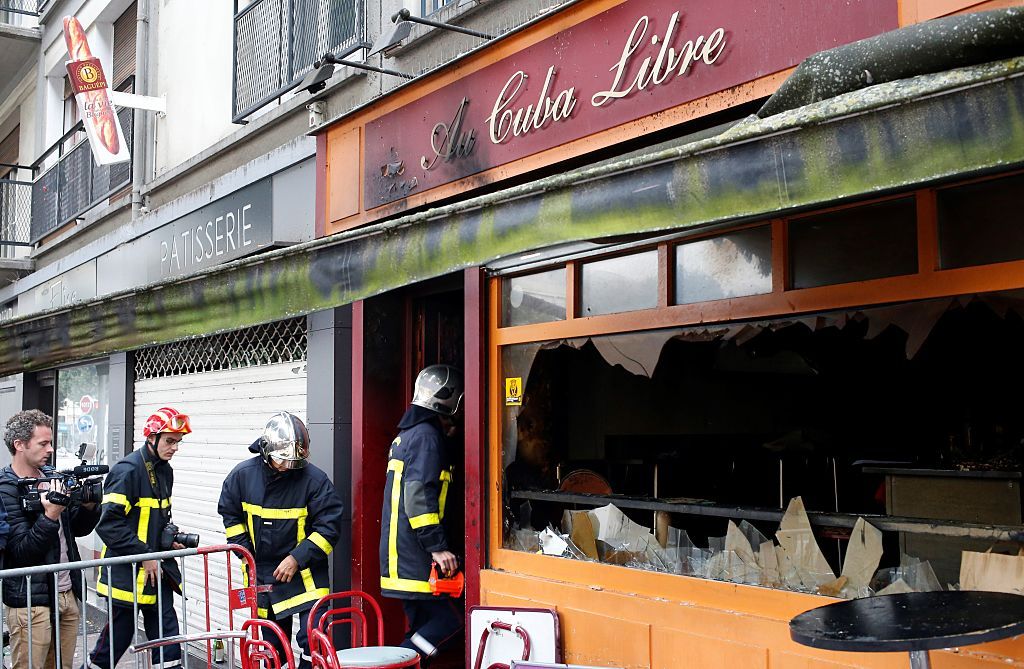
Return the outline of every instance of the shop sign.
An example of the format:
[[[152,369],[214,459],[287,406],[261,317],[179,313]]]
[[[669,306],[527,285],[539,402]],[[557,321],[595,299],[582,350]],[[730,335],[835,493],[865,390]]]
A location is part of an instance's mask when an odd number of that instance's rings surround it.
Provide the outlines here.
[[[21,293],[18,298],[18,313],[27,313],[63,307],[72,303],[96,297],[97,291],[96,260],[92,260],[44,282],[30,292]]]
[[[96,164],[102,166],[125,162],[130,159],[129,149],[109,95],[110,89],[99,59],[92,55],[84,29],[75,17],[64,17],[64,33],[70,59],[66,64],[69,79]]]
[[[273,235],[272,188],[270,177],[249,185],[174,221],[146,237],[147,255],[151,262],[159,264],[161,278],[189,273],[251,254],[271,243]]]
[[[364,194],[369,209],[680,105],[795,65],[817,52],[897,28],[896,2],[858,0],[831,4],[825,13],[817,0],[780,3],[769,0],[705,0],[681,4],[673,0],[629,0],[366,124],[364,136]]]

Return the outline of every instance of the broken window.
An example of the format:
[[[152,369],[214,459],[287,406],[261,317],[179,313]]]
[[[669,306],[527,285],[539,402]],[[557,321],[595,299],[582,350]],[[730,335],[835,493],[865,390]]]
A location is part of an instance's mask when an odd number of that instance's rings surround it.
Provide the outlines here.
[[[594,336],[506,346],[500,351],[503,377],[521,383],[522,395],[507,397],[502,410],[505,547],[721,580],[847,596],[957,585],[964,551],[1016,553],[1021,539],[1021,441],[1024,436],[1024,396],[1014,381],[1024,375],[1024,294],[1002,293],[743,323]]]

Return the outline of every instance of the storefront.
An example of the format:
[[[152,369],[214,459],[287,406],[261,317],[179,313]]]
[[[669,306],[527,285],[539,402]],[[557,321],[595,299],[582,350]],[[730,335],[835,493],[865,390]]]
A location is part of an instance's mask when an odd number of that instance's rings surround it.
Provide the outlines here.
[[[1018,54],[853,90],[760,118],[751,116],[805,56],[932,16],[914,3],[847,3],[823,15],[808,3],[785,3],[786,11],[748,12],[721,2],[683,16],[669,2],[610,0],[575,4],[345,117],[318,136],[317,216],[322,238],[106,300],[10,323],[0,353],[0,373],[300,316],[334,313],[328,347],[351,346],[351,369],[310,364],[323,392],[309,391],[327,430],[351,430],[352,586],[377,591],[377,548],[386,451],[416,370],[425,363],[462,361],[467,375],[465,477],[467,603],[557,608],[566,662],[633,667],[718,666],[902,666],[904,656],[843,656],[801,648],[788,639],[790,616],[829,600],[814,591],[835,584],[861,515],[883,534],[879,567],[892,582],[920,579],[925,559],[943,587],[959,574],[952,560],[961,549],[1020,541],[1019,463],[1000,459],[1024,434],[1002,377],[1015,378],[1024,251],[1005,213],[1016,208],[1024,159],[1024,61]],[[786,540],[774,544],[785,509],[800,496],[817,551],[785,569]],[[1006,641],[942,656],[947,665],[975,666],[1024,660],[1020,641]],[[630,541],[600,533],[601,519],[616,519]],[[612,500],[622,515],[579,516]],[[933,498],[932,517],[910,503]],[[559,552],[549,536],[576,538]],[[947,11],[991,7],[965,1]]]

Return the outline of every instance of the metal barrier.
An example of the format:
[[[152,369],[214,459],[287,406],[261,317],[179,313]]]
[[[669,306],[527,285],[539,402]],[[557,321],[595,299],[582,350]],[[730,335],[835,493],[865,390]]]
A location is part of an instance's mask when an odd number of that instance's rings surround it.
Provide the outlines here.
[[[235,658],[234,642],[239,639],[261,649],[268,644],[259,638],[260,630],[277,627],[271,622],[250,620],[257,617],[257,592],[266,589],[243,581],[242,587],[233,587],[232,555],[236,555],[249,574],[255,574],[255,563],[252,555],[245,548],[235,545],[220,545],[37,566],[0,570],[0,589],[6,579],[23,578],[26,583],[27,609],[26,613],[28,660],[16,669],[44,669],[33,666],[32,580],[40,575],[52,575],[52,592],[58,592],[59,572],[80,570],[83,601],[87,590],[87,575],[92,568],[131,564],[136,571],[142,562],[156,560],[158,564],[158,584],[163,582],[162,559],[180,559],[181,587],[184,599],[187,585],[186,558],[202,556],[205,599],[205,633],[189,634],[189,606],[183,600],[181,626],[187,633],[171,638],[150,639],[147,643],[139,643],[138,616],[140,609],[138,602],[138,579],[133,579],[132,595],[134,619],[132,643],[128,651],[134,654],[136,667],[141,667],[146,650],[158,649],[160,666],[164,665],[164,647],[175,644],[183,644],[181,661],[187,669],[190,663],[187,643],[203,642],[206,646],[206,667],[212,669],[213,655],[212,641],[219,638],[228,641],[228,657]],[[225,554],[227,574],[226,602],[228,630],[213,630],[211,625],[210,556],[221,553]],[[59,606],[54,606],[51,615],[51,643],[57,669],[62,667],[61,627]],[[89,666],[89,647],[84,600],[80,605],[81,627],[79,638],[75,645],[76,652],[81,642],[84,666]],[[156,587],[156,605],[159,627],[163,629],[163,587]],[[113,628],[109,623],[105,628],[110,655],[109,666],[115,668]],[[111,620],[114,604],[112,588],[108,577],[106,600],[107,621]],[[0,600],[0,630],[7,630],[7,606]],[[235,629],[235,611],[247,610],[248,616],[239,629]],[[252,662],[246,661],[243,647],[242,660],[243,667],[252,667]],[[270,651],[277,667],[281,666],[276,654]],[[266,651],[262,650],[261,661],[268,657]],[[49,603],[38,605],[50,610]],[[267,662],[269,669],[274,669],[274,663]]]

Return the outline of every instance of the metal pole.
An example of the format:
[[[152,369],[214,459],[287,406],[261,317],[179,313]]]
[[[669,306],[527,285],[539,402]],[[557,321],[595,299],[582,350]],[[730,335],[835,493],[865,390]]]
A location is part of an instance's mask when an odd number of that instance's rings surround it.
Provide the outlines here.
[[[138,619],[139,615],[138,592],[138,566],[133,564],[132,570],[133,612],[133,642],[138,643]],[[135,653],[135,661],[137,669],[141,669],[141,659],[140,654]]]
[[[36,669],[33,662],[32,651],[33,647],[31,617],[32,619],[32,608],[31,575],[26,575],[26,582],[27,605],[26,612],[26,623],[28,634],[27,664],[30,669]]]
[[[157,601],[157,612],[158,618],[159,634],[163,637],[163,628],[162,595],[162,562],[157,561],[157,581],[156,585]],[[165,659],[164,654],[164,647],[161,645],[159,652],[159,661],[161,669],[163,669]]]
[[[55,594],[54,605],[54,627],[55,647],[56,669],[62,669],[62,662],[60,624],[60,598],[58,572],[53,572],[53,593]],[[59,526],[58,531],[64,529]]]
[[[925,650],[909,651],[911,669],[931,669],[929,651]]]
[[[87,635],[87,600],[88,596],[86,574],[86,570],[80,570],[81,582],[82,602],[81,619],[83,651],[83,666],[88,666],[89,659],[89,655]]]
[[[113,608],[112,602],[113,580],[113,575],[112,568],[108,566],[107,625],[109,662],[108,669],[114,669],[115,665],[114,656],[113,631],[114,630],[112,618]],[[132,564],[130,573],[134,576],[134,562]]]
[[[182,620],[183,634],[187,635],[189,633],[188,620],[188,601],[186,587],[186,570],[185,557],[182,555],[180,568],[181,578],[182,614]],[[189,668],[187,646],[183,644],[181,661],[185,669]]]

